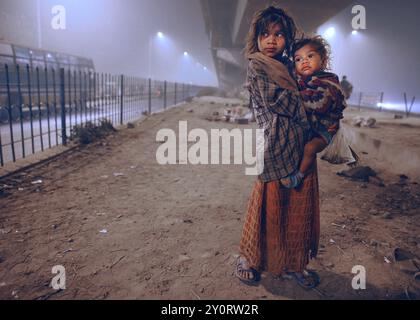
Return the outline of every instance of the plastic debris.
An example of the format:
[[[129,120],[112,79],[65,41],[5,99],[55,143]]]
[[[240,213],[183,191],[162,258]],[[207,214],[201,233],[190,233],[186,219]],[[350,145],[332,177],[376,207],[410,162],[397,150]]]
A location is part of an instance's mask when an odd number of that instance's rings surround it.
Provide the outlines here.
[[[354,118],[353,117],[351,124],[353,125],[351,126],[360,127],[362,124],[364,119],[362,117],[358,116]]]
[[[35,180],[37,181],[33,181],[32,184],[41,184],[44,182],[41,180]]]
[[[373,128],[375,126],[376,122],[377,122],[375,118],[369,117],[363,121],[362,126],[370,128]]]
[[[331,223],[331,225],[342,228],[343,229],[345,229],[346,225],[342,225],[334,223]]]
[[[384,260],[387,264],[388,264],[392,263],[391,262],[385,255]]]
[[[178,257],[178,262],[183,262],[187,261],[192,260],[188,255],[184,254],[180,255]]]
[[[212,256],[210,252],[207,252],[203,254],[202,253],[201,258],[207,259],[205,258],[210,258]]]
[[[116,177],[123,176],[125,175],[122,173],[114,173],[113,175]]]
[[[356,127],[366,127],[371,128],[375,127],[376,122],[377,122],[375,118],[369,117],[365,119],[365,118],[358,116],[354,118],[353,117],[351,124]]]
[[[106,229],[101,229],[103,230],[98,231],[103,234],[107,234],[108,232],[108,230]]]

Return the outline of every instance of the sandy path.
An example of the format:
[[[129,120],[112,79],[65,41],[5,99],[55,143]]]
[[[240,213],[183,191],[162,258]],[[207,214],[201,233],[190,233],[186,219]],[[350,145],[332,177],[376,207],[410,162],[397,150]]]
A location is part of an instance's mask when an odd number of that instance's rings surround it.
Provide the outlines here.
[[[334,166],[323,161],[319,162],[322,220],[321,255],[310,265],[319,272],[322,281],[317,291],[304,291],[290,281],[273,279],[270,275],[265,275],[259,287],[246,287],[232,275],[247,201],[255,178],[244,174],[245,165],[182,165],[162,166],[157,164],[155,156],[159,144],[155,140],[159,128],[171,128],[177,132],[178,120],[188,120],[188,129],[234,128],[238,125],[204,120],[205,115],[222,109],[223,105],[196,102],[172,109],[164,113],[153,115],[133,129],[122,129],[106,140],[68,154],[49,164],[12,178],[21,179],[19,183],[10,179],[0,182],[16,186],[8,197],[0,198],[0,299],[32,299],[39,298],[62,299],[325,299],[395,298],[401,297],[411,278],[392,261],[392,248],[401,246],[416,254],[420,253],[420,226],[417,217],[418,207],[405,214],[394,214],[392,219],[383,219],[383,211],[373,215],[368,212],[378,209],[377,199],[386,188],[349,181],[335,174],[346,166]],[[55,265],[63,265],[66,270],[66,289],[57,293],[49,287],[53,275],[50,269]],[[367,272],[367,289],[356,291],[351,286],[353,265],[363,265]],[[387,186],[398,181],[394,173],[381,172]],[[420,195],[418,185],[409,183],[404,191]],[[375,167],[373,160],[365,154],[364,161]],[[29,182],[42,178],[43,183],[35,186]],[[254,123],[240,128],[256,127]],[[386,255],[392,263],[383,261]],[[100,233],[105,228],[108,233]],[[192,107],[193,113],[187,112]]]

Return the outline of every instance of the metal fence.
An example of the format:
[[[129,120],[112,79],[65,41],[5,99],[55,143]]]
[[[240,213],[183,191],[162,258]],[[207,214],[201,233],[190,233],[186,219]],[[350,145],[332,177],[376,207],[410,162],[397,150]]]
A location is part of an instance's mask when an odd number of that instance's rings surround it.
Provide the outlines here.
[[[414,112],[413,109],[414,104],[416,101],[416,96],[409,98],[407,93],[402,93],[401,98],[403,102],[404,109],[396,109],[391,105],[384,103],[385,92],[353,92],[349,99],[347,100],[348,104],[361,108],[366,108],[375,109],[379,111],[386,110],[397,112],[405,113],[407,117]]]
[[[188,97],[196,95],[201,87],[187,84],[162,81],[156,81],[121,75],[65,70],[30,68],[29,65],[22,67],[18,65],[2,65],[0,69],[0,165],[4,166],[6,162],[13,161],[61,144],[65,146],[74,127],[89,122],[97,124],[106,119],[116,126],[141,118],[145,114],[164,110],[184,100]]]
[[[383,98],[384,94],[381,92],[353,92],[349,99],[347,101],[349,104],[360,107],[365,107],[374,108],[378,107],[379,104],[383,102]]]

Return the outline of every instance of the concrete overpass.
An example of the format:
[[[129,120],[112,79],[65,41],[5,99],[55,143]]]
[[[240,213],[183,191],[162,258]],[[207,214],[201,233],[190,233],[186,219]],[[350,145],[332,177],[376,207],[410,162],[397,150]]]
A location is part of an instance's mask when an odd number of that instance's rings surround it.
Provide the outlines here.
[[[245,45],[245,38],[248,31],[253,14],[258,10],[273,3],[275,1],[265,0],[200,0],[207,34],[210,40],[212,53],[220,87],[228,90],[242,85],[245,79],[246,67],[246,62],[242,52]],[[315,32],[317,28],[352,3],[352,0],[284,0],[275,2],[292,14],[300,28],[307,32]]]

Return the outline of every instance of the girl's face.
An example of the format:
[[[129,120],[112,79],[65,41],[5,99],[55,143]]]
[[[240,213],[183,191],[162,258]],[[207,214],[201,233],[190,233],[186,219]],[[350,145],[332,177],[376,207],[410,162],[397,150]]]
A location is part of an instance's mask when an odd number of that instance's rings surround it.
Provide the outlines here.
[[[261,53],[272,58],[282,54],[285,48],[286,41],[281,25],[277,24],[270,24],[267,30],[263,31],[258,37],[258,48]]]
[[[296,70],[298,74],[304,77],[312,76],[315,73],[323,69],[324,62],[320,54],[314,49],[312,45],[306,45],[296,51],[294,58]]]

